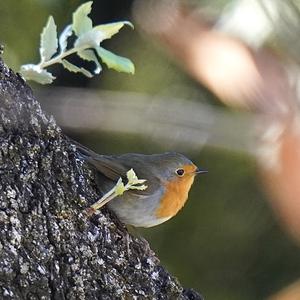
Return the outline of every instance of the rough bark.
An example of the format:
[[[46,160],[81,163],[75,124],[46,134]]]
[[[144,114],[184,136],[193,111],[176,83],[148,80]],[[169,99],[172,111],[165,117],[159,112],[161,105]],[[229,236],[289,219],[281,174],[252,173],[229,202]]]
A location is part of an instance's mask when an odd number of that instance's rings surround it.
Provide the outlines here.
[[[0,245],[0,299],[200,299],[199,295],[191,290],[184,290],[175,278],[162,267],[144,239],[130,235],[125,228],[108,210],[104,209],[95,217],[88,219],[82,211],[98,197],[93,173],[78,157],[74,148],[65,137],[53,118],[45,115],[30,89],[21,78],[10,70],[0,60]]]

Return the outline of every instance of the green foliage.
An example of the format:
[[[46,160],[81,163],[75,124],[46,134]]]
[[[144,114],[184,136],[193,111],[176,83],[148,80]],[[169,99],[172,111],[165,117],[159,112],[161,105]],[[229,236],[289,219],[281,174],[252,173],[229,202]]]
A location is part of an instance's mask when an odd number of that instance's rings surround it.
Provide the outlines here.
[[[93,1],[89,1],[78,8],[73,14],[72,24],[66,26],[59,37],[57,37],[57,28],[54,20],[52,16],[49,17],[48,21],[41,34],[40,49],[40,62],[37,64],[28,64],[21,66],[20,72],[25,79],[32,80],[42,84],[47,84],[52,83],[55,78],[50,72],[45,70],[49,66],[58,63],[62,64],[65,68],[71,72],[80,73],[88,77],[92,77],[96,74],[100,73],[102,69],[99,58],[110,68],[120,72],[124,72],[134,74],[134,65],[129,59],[119,56],[99,46],[104,39],[109,39],[118,32],[124,25],[133,26],[130,22],[123,21],[101,25],[93,26],[92,21],[88,16],[91,11]],[[94,63],[95,67],[92,72],[71,63],[65,58],[75,53],[84,60]],[[73,47],[68,49],[68,38],[75,33],[76,37]]]
[[[122,195],[125,192],[129,190],[145,190],[147,187],[147,185],[143,185],[147,181],[144,179],[138,179],[133,169],[131,169],[126,173],[127,177],[127,181],[129,181],[125,184],[124,185],[122,178],[119,178],[119,179],[115,186],[109,191],[100,199],[90,207],[94,211],[98,210],[111,200],[117,197]]]
[[[44,28],[41,34],[41,39],[40,44],[41,42],[40,48],[40,52],[41,62],[44,62],[49,60],[56,52],[58,46],[57,35],[57,29],[56,25],[52,16],[50,16],[48,20],[47,24]]]
[[[138,179],[138,178],[135,173],[133,169],[131,169],[127,172],[127,177],[128,181],[127,185],[126,183],[127,189],[144,190],[148,187],[147,186],[142,184],[146,182],[146,180],[144,179]]]
[[[134,73],[134,66],[130,60],[124,57],[119,56],[101,47],[97,47],[97,53],[102,60],[107,66],[108,67],[120,72],[125,72]]]
[[[52,83],[55,78],[52,74],[44,69],[40,68],[38,65],[30,64],[26,64],[28,65],[23,65],[21,71],[20,71],[23,76],[26,80],[30,80],[35,81],[41,84],[48,84]]]

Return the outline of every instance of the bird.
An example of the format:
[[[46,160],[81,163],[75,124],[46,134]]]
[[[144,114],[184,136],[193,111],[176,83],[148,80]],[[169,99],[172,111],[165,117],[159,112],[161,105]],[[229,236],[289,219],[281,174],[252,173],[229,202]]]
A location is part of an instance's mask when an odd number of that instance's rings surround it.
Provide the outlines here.
[[[112,210],[121,221],[127,225],[131,225],[135,227],[152,227],[165,222],[176,215],[181,209],[187,201],[189,191],[194,181],[195,175],[205,173],[208,171],[200,169],[190,160],[182,154],[175,152],[168,152],[160,154],[150,154],[128,153],[120,155],[101,155],[74,141],[72,141],[80,155],[95,171],[96,182],[102,195],[113,189],[120,177],[126,181],[126,174],[128,170],[133,169],[138,178],[145,179],[147,187],[145,190],[128,190],[121,195],[111,200],[106,204],[110,210]]]

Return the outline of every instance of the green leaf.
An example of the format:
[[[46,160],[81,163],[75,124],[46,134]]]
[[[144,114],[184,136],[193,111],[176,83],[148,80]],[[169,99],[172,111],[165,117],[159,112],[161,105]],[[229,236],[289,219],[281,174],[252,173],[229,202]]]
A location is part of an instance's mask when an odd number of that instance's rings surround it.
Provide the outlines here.
[[[136,184],[141,184],[146,182],[148,180],[144,179],[138,179],[133,183]]]
[[[78,37],[85,33],[89,31],[93,28],[92,21],[87,15],[91,12],[91,8],[93,3],[94,2],[90,1],[83,4],[79,7],[77,9],[73,14],[73,21],[72,26],[75,33]]]
[[[126,176],[127,174],[128,183],[130,184],[134,183],[134,181],[138,179],[133,169],[129,169],[131,170],[127,171]]]
[[[127,176],[129,188],[128,189],[140,190],[144,190],[148,187],[145,185],[138,185],[136,184],[141,184],[147,181],[144,179],[139,179],[135,173],[133,169],[130,169],[126,174]]]
[[[77,39],[75,42],[74,47],[81,48],[97,48],[95,47],[99,46],[100,42],[104,40],[105,38],[104,34],[101,32],[93,29],[83,34],[79,37]]]
[[[139,186],[132,186],[128,189],[135,190],[145,190],[149,187],[146,185],[141,185]]]
[[[117,22],[100,25],[94,27],[93,29],[102,33],[104,37],[103,39],[108,39],[110,38],[117,33],[118,33],[121,28],[125,25],[127,25],[131,27],[131,28],[135,28],[134,27],[131,22],[125,21],[119,21],[121,22]]]
[[[115,187],[115,194],[118,196],[123,194],[126,190],[126,189],[123,182],[122,183],[122,179],[120,178],[117,183]]]
[[[72,26],[70,25],[66,26],[65,28],[61,34],[59,38],[59,40],[60,52],[62,53],[66,50],[67,46],[67,42],[68,36],[69,38],[72,34]]]
[[[96,26],[92,28],[92,29],[81,34],[75,42],[74,46],[77,47],[81,47],[86,48],[90,47],[95,48],[104,40],[110,38],[115,34],[125,25],[133,26],[130,22],[123,21],[121,22],[111,23],[103,25]]]
[[[94,71],[94,74],[98,74],[100,73],[102,69],[101,65],[98,60],[98,59],[93,50],[92,50],[86,49],[88,50],[79,51],[77,54],[83,59],[88,61],[93,62],[95,63],[96,67]]]
[[[107,66],[108,67],[120,72],[124,72],[133,74],[135,73],[135,69],[134,65],[131,60],[121,56],[119,56],[101,47],[97,47],[96,50],[101,59]]]
[[[40,50],[41,62],[47,61],[48,60],[56,53],[58,45],[57,36],[57,29],[54,20],[52,16],[50,16],[46,25],[43,29],[42,34],[41,32]]]
[[[52,83],[55,78],[51,73],[46,71],[46,70],[40,68],[36,65],[30,64],[26,64],[28,65],[23,65],[20,70],[21,75],[27,80],[32,80],[37,82],[41,84],[48,84]]]
[[[94,75],[87,70],[81,67],[82,68],[75,66],[77,65],[75,65],[64,59],[61,62],[64,67],[71,72],[77,73],[81,73],[87,77],[92,78],[93,76]]]

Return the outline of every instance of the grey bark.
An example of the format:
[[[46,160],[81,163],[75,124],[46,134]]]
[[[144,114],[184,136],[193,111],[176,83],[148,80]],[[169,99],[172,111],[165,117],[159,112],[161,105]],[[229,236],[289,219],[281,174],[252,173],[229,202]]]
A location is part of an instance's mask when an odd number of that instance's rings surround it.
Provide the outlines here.
[[[0,61],[0,299],[200,299],[199,295],[192,290],[184,290],[175,278],[164,269],[144,239],[130,235],[122,224],[105,208],[96,216],[87,219],[83,210],[99,197],[92,171],[81,161],[74,148],[65,137],[53,118],[48,116],[42,111],[31,90],[20,76],[16,75]]]

